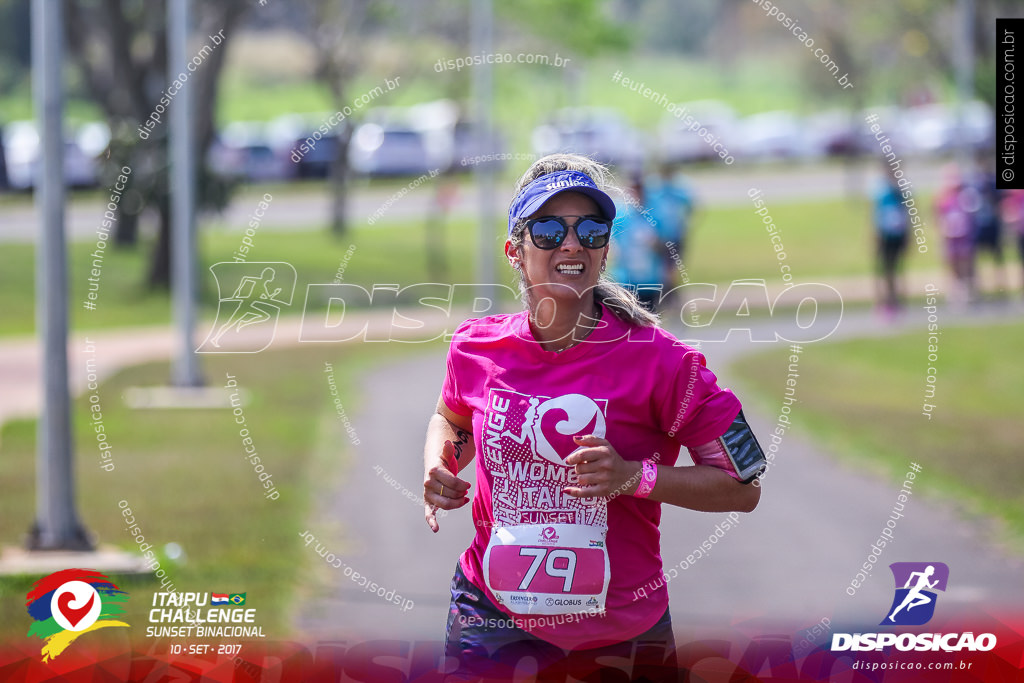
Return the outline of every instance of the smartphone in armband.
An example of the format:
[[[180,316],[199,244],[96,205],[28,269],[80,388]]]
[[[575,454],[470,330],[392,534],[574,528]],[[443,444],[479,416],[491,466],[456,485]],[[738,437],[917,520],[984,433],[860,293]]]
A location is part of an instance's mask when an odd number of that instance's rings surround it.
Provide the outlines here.
[[[745,484],[751,482],[762,474],[767,467],[767,461],[763,451],[749,427],[741,410],[725,434],[718,439],[721,443],[741,482]]]

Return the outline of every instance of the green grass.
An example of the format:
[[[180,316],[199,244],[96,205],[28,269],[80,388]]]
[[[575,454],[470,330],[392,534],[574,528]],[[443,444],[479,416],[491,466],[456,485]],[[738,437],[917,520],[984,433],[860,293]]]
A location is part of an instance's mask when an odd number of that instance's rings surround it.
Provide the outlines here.
[[[649,99],[611,80],[614,73],[621,70],[623,77],[639,82],[676,103],[713,99],[728,103],[741,115],[781,109],[797,110],[812,102],[806,98],[799,71],[792,67],[800,62],[789,57],[771,57],[755,60],[737,60],[731,67],[723,68],[713,62],[678,56],[666,59],[658,55],[631,54],[620,57],[601,57],[587,62],[583,86],[584,97],[588,103],[620,109],[629,120],[642,127],[653,128],[666,116],[666,111],[658,102],[659,98]]]
[[[918,479],[925,486],[967,503],[971,510],[1005,520],[1015,541],[1024,540],[1024,494],[1019,483],[1024,480],[1024,461],[1020,457],[1024,434],[1024,423],[1019,418],[1019,408],[1024,402],[1024,366],[1019,361],[1024,324],[1016,322],[989,326],[941,327],[936,373],[933,418],[922,416],[928,363],[927,333],[924,329],[882,340],[863,340],[807,345],[800,359],[799,402],[793,411],[793,423],[806,427],[822,443],[840,455],[901,480],[912,460],[923,467]],[[776,406],[786,377],[788,350],[743,358],[734,369],[769,406]]]
[[[495,115],[503,122],[525,119],[534,123],[555,106],[599,105],[619,109],[635,124],[647,126],[658,123],[665,111],[658,104],[610,80],[618,69],[627,77],[644,83],[676,103],[709,98],[729,102],[742,115],[766,110],[796,108],[813,102],[804,101],[799,73],[785,66],[789,59],[746,60],[724,70],[704,60],[678,56],[631,54],[578,58],[554,47],[540,51],[570,59],[569,67],[583,69],[579,95],[566,88],[566,71],[563,67],[503,63],[492,66],[495,83]],[[270,120],[285,113],[333,111],[329,90],[319,82],[298,78],[284,78],[253,72],[240,63],[237,68],[225,70],[219,115],[225,120]],[[437,72],[432,69],[438,58],[460,55],[437,52],[424,70],[421,65],[376,73],[362,72],[347,88],[353,99],[383,83],[385,77],[399,76],[399,86],[366,106],[405,106],[466,92],[472,68]],[[259,88],[259,97],[254,97],[253,88]]]
[[[830,277],[868,275],[873,272],[874,252],[869,201],[859,198],[854,200],[840,199],[793,203],[772,202],[767,208],[780,237],[795,282],[818,280],[828,282]],[[763,278],[771,282],[780,282],[779,262],[769,234],[751,202],[748,206],[711,207],[697,215],[690,244],[687,267],[690,279],[699,282],[725,282],[740,278]],[[919,254],[913,249],[908,250],[907,267],[914,270],[939,268],[941,264],[936,242],[937,235],[929,231],[930,248],[928,254]],[[924,197],[920,204],[931,207],[930,197]],[[931,221],[931,208],[925,212],[925,221]]]
[[[357,284],[437,282],[462,283],[474,282],[475,242],[470,221],[451,221],[445,232],[448,275],[437,277],[428,273],[423,225],[416,222],[383,222],[351,230],[350,234],[337,240],[326,229],[302,232],[274,231],[274,226],[262,226],[253,239],[255,248],[247,254],[248,261],[284,261],[293,264],[299,276],[292,307],[285,313],[301,313],[307,283],[332,283],[349,246],[355,246],[343,276],[344,282]],[[118,250],[108,246],[104,254],[95,311],[83,309],[96,243],[76,242],[69,245],[70,271],[69,275],[71,327],[77,330],[169,323],[171,314],[169,294],[144,287],[148,263],[149,244],[138,250]],[[34,330],[34,246],[20,244],[3,245],[6,267],[0,271],[0,335],[27,334]],[[228,232],[214,225],[202,231],[200,242],[201,264],[199,268],[201,315],[211,319],[216,315],[217,294],[209,266],[219,261],[230,261],[241,243],[242,233]],[[497,263],[504,263],[500,242],[495,241],[493,252]],[[498,281],[512,283],[506,267]]]
[[[372,226],[356,225],[341,239],[332,237],[326,229],[290,233],[264,224],[252,239],[256,247],[248,255],[249,260],[290,262],[298,271],[298,287],[290,313],[300,312],[307,283],[331,283],[349,247],[355,247],[344,273],[344,282],[370,287],[375,283],[413,284],[419,282],[474,283],[477,231],[471,219],[450,220],[444,234],[448,271],[441,277],[428,272],[423,223],[385,219]],[[825,281],[840,276],[871,274],[872,254],[866,202],[837,199],[815,202],[772,204],[769,209],[780,234],[795,281]],[[83,310],[95,243],[77,242],[69,244],[72,329],[83,330],[147,324],[165,324],[171,319],[168,294],[150,291],[144,285],[149,246],[137,251],[106,249],[95,311]],[[780,283],[778,264],[770,238],[752,207],[711,207],[698,214],[687,254],[687,269],[690,282],[726,283],[741,278],[764,278],[770,283]],[[27,334],[34,330],[34,251],[32,245],[8,244],[3,247],[8,266],[0,271],[0,335]],[[201,230],[201,314],[212,319],[216,312],[216,294],[209,264],[231,259],[243,236],[212,223]],[[912,250],[907,265],[912,269],[939,268],[937,248],[922,256]],[[498,283],[511,284],[512,280],[496,234],[493,247]]]
[[[310,511],[310,490],[346,458],[349,441],[336,419],[324,375],[324,360],[331,361],[344,406],[356,406],[360,398],[353,379],[385,355],[409,351],[352,345],[342,349],[313,348],[204,358],[204,371],[210,386],[224,386],[227,371],[234,375],[245,392],[244,416],[259,457],[280,493],[278,500],[267,500],[243,448],[231,409],[132,410],[120,398],[127,387],[163,385],[169,376],[167,364],[155,363],[126,369],[101,384],[98,393],[115,469],[103,472],[85,395],[73,401],[74,439],[78,509],[84,523],[101,544],[137,550],[117,504],[123,500],[129,505],[146,540],[159,552],[170,542],[181,544],[187,561],[174,562],[161,555],[161,562],[179,591],[246,592],[268,637],[283,637],[287,632],[292,591],[308,558],[297,532],[303,530]],[[34,458],[36,421],[20,420],[3,425],[4,496],[0,496],[0,543],[18,546],[32,523],[35,497]],[[23,637],[29,626],[23,599],[34,578],[0,578],[0,637]],[[140,631],[148,621],[147,607],[152,593],[163,589],[153,577],[116,577],[130,595],[125,620]],[[321,454],[325,432],[330,452]]]

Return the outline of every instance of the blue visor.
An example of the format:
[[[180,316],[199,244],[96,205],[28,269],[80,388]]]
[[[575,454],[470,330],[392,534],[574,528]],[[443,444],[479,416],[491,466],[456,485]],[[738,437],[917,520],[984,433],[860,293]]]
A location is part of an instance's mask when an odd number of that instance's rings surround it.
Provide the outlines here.
[[[601,190],[588,175],[579,171],[565,170],[544,175],[532,181],[519,192],[513,201],[509,210],[508,227],[508,235],[512,234],[514,227],[518,221],[529,217],[534,213],[549,199],[562,192],[568,191],[581,193],[593,199],[606,219],[613,220],[616,214],[615,204],[608,194]]]

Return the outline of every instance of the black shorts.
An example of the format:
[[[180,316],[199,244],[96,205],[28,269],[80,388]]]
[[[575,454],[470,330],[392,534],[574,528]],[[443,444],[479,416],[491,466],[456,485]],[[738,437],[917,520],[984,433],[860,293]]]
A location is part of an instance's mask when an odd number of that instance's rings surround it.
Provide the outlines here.
[[[998,223],[992,222],[979,228],[975,236],[975,245],[977,250],[986,250],[1001,254],[1001,237]]]
[[[457,563],[451,586],[451,596],[445,644],[445,655],[459,660],[459,668],[453,680],[473,680],[481,676],[508,678],[521,660],[534,660],[538,670],[553,680],[565,680],[564,672],[582,680],[599,673],[602,666],[596,660],[601,656],[615,657],[627,667],[630,680],[676,680],[675,645],[670,615],[668,609],[655,625],[644,633],[630,640],[600,648],[566,651],[515,626],[512,618],[502,611],[477,587],[471,583]]]
[[[905,250],[907,245],[907,234],[900,235],[881,235],[878,239],[878,250],[880,262],[883,270],[890,270],[895,268],[899,258]]]

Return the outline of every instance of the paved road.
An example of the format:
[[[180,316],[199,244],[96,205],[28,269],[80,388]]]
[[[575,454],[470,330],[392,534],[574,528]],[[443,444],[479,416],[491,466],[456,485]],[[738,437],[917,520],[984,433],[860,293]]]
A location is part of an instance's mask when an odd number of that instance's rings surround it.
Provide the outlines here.
[[[907,453],[907,463],[915,460],[923,466],[909,503],[875,572],[852,598],[845,591],[889,516],[901,486],[835,460],[826,449],[812,443],[799,431],[800,405],[791,413],[797,429],[786,434],[781,455],[766,479],[761,505],[713,547],[711,554],[684,571],[669,586],[676,629],[731,627],[743,619],[755,620],[761,633],[767,624],[782,624],[782,630],[811,626],[827,616],[833,624],[858,620],[876,625],[891,601],[893,585],[886,564],[895,561],[938,560],[950,565],[951,578],[943,605],[1024,604],[1020,586],[1024,558],[1003,552],[985,520],[965,520],[953,503],[928,495],[927,453]],[[359,380],[365,401],[347,408],[361,441],[332,476],[322,479],[309,525],[312,532],[360,573],[416,602],[408,613],[362,591],[338,571],[325,566],[310,550],[317,576],[297,610],[295,624],[304,636],[319,639],[443,639],[449,584],[456,560],[469,541],[473,531],[468,508],[441,519],[441,532],[434,536],[423,522],[421,505],[405,497],[382,477],[386,474],[415,497],[422,484],[422,436],[444,374],[444,352],[437,349],[374,371]],[[676,566],[706,539],[726,515],[697,513],[665,506],[662,526],[664,566]],[[723,383],[742,393],[741,381],[728,368],[731,359],[769,347],[732,335],[726,343],[707,343],[702,347]],[[880,326],[870,314],[846,315],[832,339],[884,335],[897,328]],[[768,434],[774,425],[774,415],[751,407],[749,416],[757,433]],[[337,423],[323,433],[329,444],[347,442]],[[1006,318],[997,311],[971,320],[989,322]],[[920,330],[921,320],[913,314],[901,326]],[[804,345],[804,357],[815,353],[814,345]]]
[[[761,189],[769,203],[805,199],[823,199],[863,193],[868,176],[863,170],[850,172],[838,165],[791,167],[752,166],[698,171],[689,176],[698,200],[705,205],[749,205],[747,193],[751,188]],[[262,220],[263,229],[286,230],[322,229],[330,217],[330,198],[325,192],[303,190],[274,196]],[[0,205],[0,242],[30,242],[35,240],[37,221],[35,211],[29,204]],[[66,215],[67,233],[71,240],[94,240],[104,211],[104,201],[84,201],[71,204]],[[432,199],[434,185],[425,181],[386,208],[386,218],[414,218],[420,221]],[[249,224],[262,193],[245,192],[235,199],[222,217],[213,215],[202,220],[200,224],[225,223],[228,229],[240,232]],[[351,219],[360,224],[384,205],[401,186],[386,189],[356,189],[351,198]],[[913,178],[915,190],[921,192],[938,185],[939,165],[933,162],[913,161],[905,165],[909,177]],[[465,191],[458,193],[455,214],[472,215],[477,209],[477,197],[468,184]],[[498,216],[507,208],[508,195],[498,192],[495,210]]]

